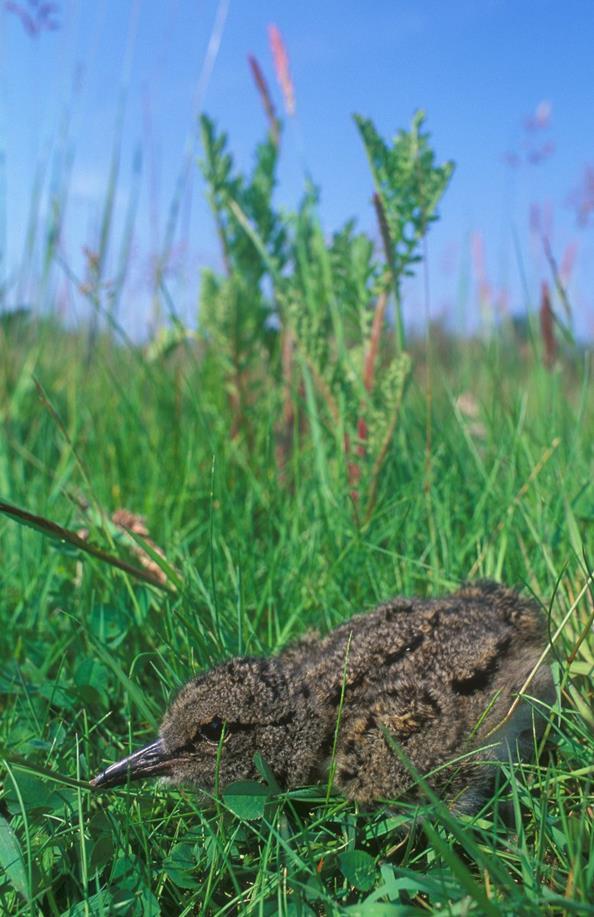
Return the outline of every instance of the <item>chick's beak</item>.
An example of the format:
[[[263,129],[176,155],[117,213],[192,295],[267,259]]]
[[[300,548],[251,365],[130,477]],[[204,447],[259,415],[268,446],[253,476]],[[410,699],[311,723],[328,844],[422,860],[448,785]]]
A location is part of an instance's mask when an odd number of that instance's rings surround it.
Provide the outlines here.
[[[171,768],[174,758],[166,753],[161,738],[151,743],[119,761],[109,766],[90,781],[91,786],[95,789],[105,789],[123,785],[130,781],[157,776],[166,776],[171,774]]]

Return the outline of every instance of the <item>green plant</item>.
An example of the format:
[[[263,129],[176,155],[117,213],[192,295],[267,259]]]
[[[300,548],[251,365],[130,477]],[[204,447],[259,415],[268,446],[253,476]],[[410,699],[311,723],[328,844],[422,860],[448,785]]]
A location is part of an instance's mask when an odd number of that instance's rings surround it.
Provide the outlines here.
[[[437,219],[437,208],[454,171],[454,164],[451,160],[436,166],[434,151],[430,144],[430,136],[423,128],[426,113],[419,111],[414,115],[410,131],[399,130],[390,147],[379,134],[370,119],[356,115],[355,120],[366,149],[376,189],[374,199],[387,265],[390,273],[396,304],[396,327],[398,348],[405,347],[405,335],[402,308],[402,279],[411,274],[414,265],[421,260],[420,246],[430,224]]]
[[[269,324],[274,312],[274,304],[262,286],[267,268],[258,248],[237,220],[233,206],[238,207],[253,225],[266,250],[281,269],[285,262],[286,232],[283,222],[272,208],[272,196],[275,184],[278,155],[278,144],[272,134],[257,147],[253,172],[248,178],[234,172],[233,158],[227,149],[227,135],[217,133],[215,125],[205,114],[201,116],[201,130],[204,158],[201,164],[221,246],[225,272],[222,276],[209,269],[203,269],[201,279],[200,310],[200,325],[203,333],[211,342],[221,368],[223,381],[233,408],[232,437],[242,428],[248,405],[257,393],[253,390],[260,365],[266,369],[274,355],[276,334]]]
[[[419,260],[418,250],[454,168],[450,162],[438,167],[419,112],[409,132],[400,131],[390,149],[369,120],[355,119],[365,142],[378,190],[376,196],[387,266],[378,261],[372,241],[350,221],[328,240],[318,220],[318,192],[310,185],[296,214],[283,219],[274,211],[272,197],[278,148],[274,133],[257,149],[255,169],[249,179],[235,174],[225,135],[218,136],[212,122],[203,116],[204,173],[223,253],[226,277],[203,271],[200,322],[215,344],[235,415],[231,433],[235,437],[249,403],[267,378],[272,387],[284,376],[283,422],[276,431],[281,443],[280,464],[286,467],[290,439],[299,411],[299,392],[304,392],[306,421],[318,432],[314,438],[316,460],[328,479],[336,473],[348,482],[356,520],[369,521],[375,504],[378,482],[396,427],[411,361],[403,348],[401,282]],[[387,318],[389,288],[396,294],[396,345]],[[265,277],[275,298],[264,292]]]

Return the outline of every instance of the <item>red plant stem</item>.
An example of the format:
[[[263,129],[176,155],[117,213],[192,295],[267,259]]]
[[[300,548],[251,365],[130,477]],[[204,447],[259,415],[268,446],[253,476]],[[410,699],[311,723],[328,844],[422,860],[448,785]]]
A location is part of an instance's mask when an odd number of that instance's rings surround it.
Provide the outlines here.
[[[294,408],[291,393],[292,370],[293,364],[293,337],[291,329],[287,329],[282,336],[282,371],[284,390],[283,417],[285,425],[288,430],[293,422],[294,414]]]
[[[311,373],[315,385],[325,402],[333,421],[338,429],[340,422],[340,411],[328,385],[307,353],[303,353],[304,357]]]
[[[395,261],[394,245],[383,202],[379,192],[374,192],[372,199],[379,227],[387,265],[391,277],[395,299],[395,328],[398,350],[402,351],[405,344],[405,333],[401,302],[400,283]]]
[[[363,372],[363,384],[368,393],[372,393],[375,379],[375,372],[379,350],[379,343],[388,301],[388,293],[384,290],[380,295],[374,312],[368,349],[365,358]],[[365,418],[365,401],[361,400],[359,417],[357,423],[357,438],[356,455],[362,459],[366,453],[365,443],[367,442],[369,431],[367,422]],[[356,461],[347,462],[349,482],[352,487],[351,494],[353,500],[356,504],[359,499],[358,485],[362,474],[360,464]],[[348,458],[350,451],[350,439],[345,435],[345,454]]]
[[[557,352],[557,348],[554,329],[554,313],[551,305],[550,294],[548,285],[546,281],[542,283],[541,292],[540,320],[541,336],[543,341],[544,355],[544,364],[546,368],[551,369],[555,362]]]
[[[291,441],[291,437],[295,414],[292,386],[294,349],[293,344],[293,332],[289,327],[281,331],[281,360],[283,399],[282,421],[279,425],[279,434],[277,438],[276,455],[276,460],[281,482],[285,483],[285,469],[289,458]]]
[[[373,198],[373,203],[377,218],[383,245],[386,262],[389,266],[391,271],[393,272],[394,259],[393,254],[393,244],[382,200],[378,193],[374,191]]]
[[[567,319],[571,323],[572,315],[571,305],[555,258],[553,254],[549,239],[545,235],[543,238],[543,246],[546,258],[549,264],[558,295],[563,305]]]
[[[369,344],[369,348],[365,358],[364,375],[363,381],[367,391],[371,392],[373,388],[375,368],[379,349],[379,342],[388,300],[388,296],[387,291],[383,291],[379,296],[374,313]]]
[[[269,122],[270,135],[275,146],[278,146],[280,137],[280,128],[279,123],[269,89],[261,68],[256,58],[252,55],[248,55],[248,62],[265,111]]]

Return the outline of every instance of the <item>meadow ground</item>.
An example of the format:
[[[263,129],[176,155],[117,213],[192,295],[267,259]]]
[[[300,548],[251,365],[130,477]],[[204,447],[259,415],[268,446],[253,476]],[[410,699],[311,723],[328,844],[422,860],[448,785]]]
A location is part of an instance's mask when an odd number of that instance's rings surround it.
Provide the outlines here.
[[[592,546],[594,413],[591,354],[573,341],[571,308],[550,254],[556,296],[544,289],[537,317],[526,292],[525,321],[505,319],[476,339],[456,338],[433,325],[421,340],[407,340],[402,311],[404,281],[427,256],[423,241],[453,172],[453,163],[437,164],[421,112],[388,145],[366,118],[355,119],[374,178],[377,239],[358,231],[353,221],[328,236],[317,217],[318,190],[309,182],[296,213],[279,212],[273,203],[281,128],[259,79],[270,124],[248,175],[237,170],[224,133],[202,116],[202,169],[222,255],[222,270],[201,272],[198,330],[183,327],[169,285],[168,267],[181,200],[173,200],[164,246],[154,268],[154,312],[170,319],[143,344],[130,342],[118,319],[134,237],[133,207],[116,251],[113,206],[117,169],[112,170],[96,249],[86,248],[84,277],[76,277],[59,243],[69,184],[56,182],[46,226],[34,191],[30,231],[15,291],[33,306],[0,316],[0,689],[3,780],[0,804],[1,913],[58,915],[251,914],[593,914],[594,854],[592,777],[594,769]],[[153,738],[168,700],[188,677],[235,654],[271,654],[312,628],[324,633],[358,611],[396,594],[436,595],[478,576],[499,579],[533,594],[546,610],[558,696],[539,760],[503,773],[496,795],[476,818],[457,819],[426,791],[420,813],[402,799],[365,811],[323,786],[282,793],[263,765],[261,783],[228,788],[208,806],[192,792],[142,783],[108,794],[93,793],[86,781],[102,767]],[[55,319],[66,283],[66,302],[85,302],[93,320],[70,330]]]
[[[351,415],[337,385],[329,392],[310,358],[297,361],[291,375],[279,352],[235,373],[216,348],[185,334],[140,346],[120,343],[111,335],[64,331],[54,321],[6,316],[0,330],[0,499],[52,520],[165,583],[152,585],[73,545],[1,517],[0,639],[1,745],[4,762],[0,825],[0,909],[6,914],[423,914],[594,914],[594,769],[592,548],[594,411],[590,354],[573,345],[546,367],[539,333],[506,326],[485,341],[451,339],[433,328],[422,341],[411,342],[393,426],[377,445],[360,425],[356,451],[338,422]],[[535,595],[547,612],[559,699],[540,761],[505,772],[498,795],[477,818],[458,820],[429,798],[416,831],[402,830],[411,810],[404,802],[365,811],[319,788],[278,794],[269,782],[233,791],[206,807],[190,792],[147,783],[97,796],[85,783],[98,769],[153,737],[166,702],[187,677],[234,654],[272,653],[312,627],[324,632],[358,611],[397,593],[437,595],[469,577],[495,577]],[[134,540],[110,519],[121,507],[141,515],[164,560],[141,535]]]

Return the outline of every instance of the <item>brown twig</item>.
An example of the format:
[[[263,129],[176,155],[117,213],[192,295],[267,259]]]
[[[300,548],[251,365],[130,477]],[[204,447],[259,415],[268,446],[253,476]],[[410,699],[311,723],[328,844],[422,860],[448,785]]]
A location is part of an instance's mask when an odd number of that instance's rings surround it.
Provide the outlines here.
[[[91,544],[74,532],[65,528],[50,520],[4,502],[0,500],[0,512],[14,519],[21,524],[40,532],[53,539],[70,545],[116,568],[165,591],[172,592],[171,587],[159,581],[151,572],[135,566],[124,561],[104,550]]]

